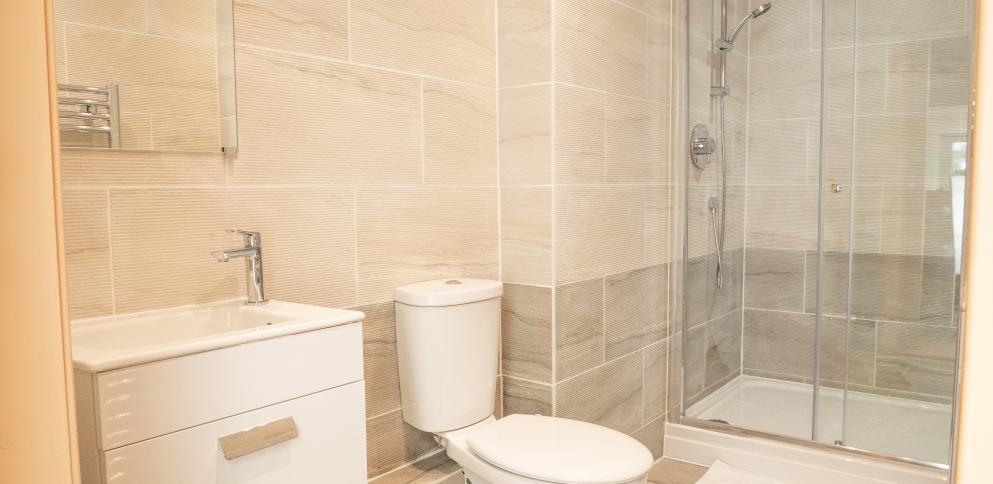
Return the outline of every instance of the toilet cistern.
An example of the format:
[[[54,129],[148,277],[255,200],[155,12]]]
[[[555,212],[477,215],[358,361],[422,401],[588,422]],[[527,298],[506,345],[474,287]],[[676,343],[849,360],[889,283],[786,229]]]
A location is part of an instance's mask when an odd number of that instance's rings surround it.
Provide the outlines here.
[[[265,296],[262,257],[262,251],[260,233],[256,231],[250,231],[235,229],[227,229],[228,233],[239,233],[244,236],[245,246],[240,248],[216,251],[211,253],[218,262],[227,262],[233,258],[245,258],[246,266],[246,275],[247,295],[246,304],[255,305],[261,305],[268,302]]]

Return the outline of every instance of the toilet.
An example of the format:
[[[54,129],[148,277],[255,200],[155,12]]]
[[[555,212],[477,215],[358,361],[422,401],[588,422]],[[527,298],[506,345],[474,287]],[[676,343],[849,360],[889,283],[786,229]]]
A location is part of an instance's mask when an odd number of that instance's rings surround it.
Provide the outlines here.
[[[471,484],[627,484],[644,483],[654,460],[650,451],[633,437],[605,427],[576,420],[535,415],[509,415],[497,420],[494,416],[496,381],[499,353],[502,282],[489,280],[461,278],[414,283],[395,289],[397,345],[403,419],[415,428],[432,433],[451,459],[460,465]]]

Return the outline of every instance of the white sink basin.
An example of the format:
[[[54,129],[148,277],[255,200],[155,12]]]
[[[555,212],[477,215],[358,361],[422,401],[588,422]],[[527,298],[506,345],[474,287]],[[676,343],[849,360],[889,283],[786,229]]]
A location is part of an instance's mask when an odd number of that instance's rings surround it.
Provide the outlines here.
[[[100,372],[261,340],[361,321],[365,316],[361,312],[276,301],[271,301],[262,306],[245,305],[243,298],[200,305],[193,305],[133,314],[77,320],[71,323],[74,368],[89,372]]]

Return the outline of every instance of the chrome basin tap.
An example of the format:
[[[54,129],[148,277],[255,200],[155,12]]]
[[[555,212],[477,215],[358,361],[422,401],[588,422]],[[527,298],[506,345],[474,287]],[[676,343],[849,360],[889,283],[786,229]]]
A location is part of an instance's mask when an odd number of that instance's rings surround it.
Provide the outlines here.
[[[230,229],[226,232],[244,234],[245,247],[211,252],[218,262],[227,262],[233,258],[245,258],[246,262],[247,304],[254,305],[261,305],[268,302],[265,296],[260,232]]]

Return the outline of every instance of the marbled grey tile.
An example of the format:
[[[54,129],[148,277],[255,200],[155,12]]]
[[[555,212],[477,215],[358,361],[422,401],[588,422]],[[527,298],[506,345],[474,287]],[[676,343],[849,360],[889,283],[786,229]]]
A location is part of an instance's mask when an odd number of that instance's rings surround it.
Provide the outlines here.
[[[711,254],[711,269],[713,269],[711,276],[709,303],[710,307],[708,318],[710,320],[723,316],[732,311],[742,308],[743,298],[742,286],[743,280],[743,265],[744,249],[740,248],[725,251],[722,258],[722,272],[723,276],[721,287],[717,287],[716,280],[716,253]]]
[[[748,369],[761,370],[808,378],[812,376],[813,351],[815,318],[813,315],[751,309],[746,309],[744,313],[743,350],[744,367]]]
[[[706,324],[701,324],[691,328],[687,331],[683,358],[684,370],[684,383],[685,387],[682,389],[684,400],[699,393],[705,388],[706,366]]]
[[[912,322],[920,322],[922,294],[921,288],[922,260],[920,256],[912,255],[872,254],[856,254],[853,267],[852,293],[853,315],[858,318],[877,320]]]
[[[450,459],[444,451],[439,451],[433,455],[429,456],[398,469],[388,474],[373,480],[369,483],[380,484],[434,484],[460,471],[459,465]]]
[[[783,310],[801,312],[804,304],[804,269],[805,251],[756,248],[745,248],[744,289],[745,306],[750,308]]]
[[[714,276],[710,266],[710,258],[706,256],[699,256],[690,259],[687,265],[686,311],[689,326],[693,326],[707,320],[710,313],[709,298],[710,287]]]
[[[810,250],[806,252],[804,292],[804,311],[808,313],[816,313],[817,309],[816,299],[818,291],[822,293],[821,310],[822,314],[829,315],[845,316],[848,312],[848,280],[849,256],[848,252],[824,251],[824,259],[823,272],[818,281],[818,257],[816,251]]]
[[[605,358],[609,360],[619,357],[664,339],[667,329],[667,274],[663,266],[653,266],[648,268],[640,269],[606,277],[604,282],[605,292]]]
[[[706,363],[705,376],[705,386],[710,387],[719,382],[727,379],[740,373],[742,344],[742,315],[741,310],[736,310],[717,319],[707,322],[705,326],[705,359]]]
[[[529,414],[552,415],[552,386],[517,379],[505,376],[503,380],[503,415],[520,414]]]
[[[854,320],[848,325],[847,352],[845,329],[847,319],[826,316],[822,320],[821,334],[820,379],[829,381],[845,382],[845,363],[847,358],[848,366],[847,381],[851,384],[872,385],[874,381],[875,363],[876,323],[868,320]]]
[[[665,426],[665,416],[661,415],[646,424],[632,433],[631,435],[649,449],[652,453],[653,457],[657,459],[662,457],[664,448],[663,446]]]
[[[604,362],[604,328],[603,319],[604,281],[600,278],[556,287],[555,297],[556,319],[556,380],[562,380],[594,367]]]
[[[630,434],[641,426],[642,399],[643,395],[642,354],[638,352],[610,362],[556,385],[556,415],[594,423]]]
[[[643,424],[666,412],[666,400],[668,353],[666,340],[645,348],[644,353],[644,391]]]
[[[432,434],[420,431],[403,421],[401,411],[397,410],[386,414],[371,418],[366,421],[367,435],[367,455],[368,477],[375,477],[401,465],[415,460],[434,451],[438,448]]]
[[[498,419],[502,418],[504,415],[503,411],[504,407],[504,376],[499,374],[496,378],[496,386],[494,394],[494,417]]]
[[[398,370],[394,302],[389,302],[355,308],[365,313],[366,317],[363,323],[363,352],[365,379],[366,416],[376,416],[395,410],[401,406]]]
[[[876,386],[913,392],[949,396],[953,390],[957,328],[910,324],[879,322],[876,364]]]
[[[506,375],[551,383],[551,375],[552,292],[551,288],[513,284],[505,284],[502,302],[502,372]]]
[[[956,277],[953,257],[924,256],[922,262],[920,322],[926,324],[944,326],[951,326],[955,324],[955,289]]]
[[[928,256],[952,256],[954,252],[954,236],[952,210],[952,192],[948,189],[942,190],[925,190],[924,211],[924,224],[923,255]]]
[[[683,374],[682,370],[683,366],[682,355],[682,331],[673,331],[669,340],[669,352],[667,364],[667,386],[666,393],[667,404],[666,413],[669,415],[679,415],[682,407],[683,393]]]

